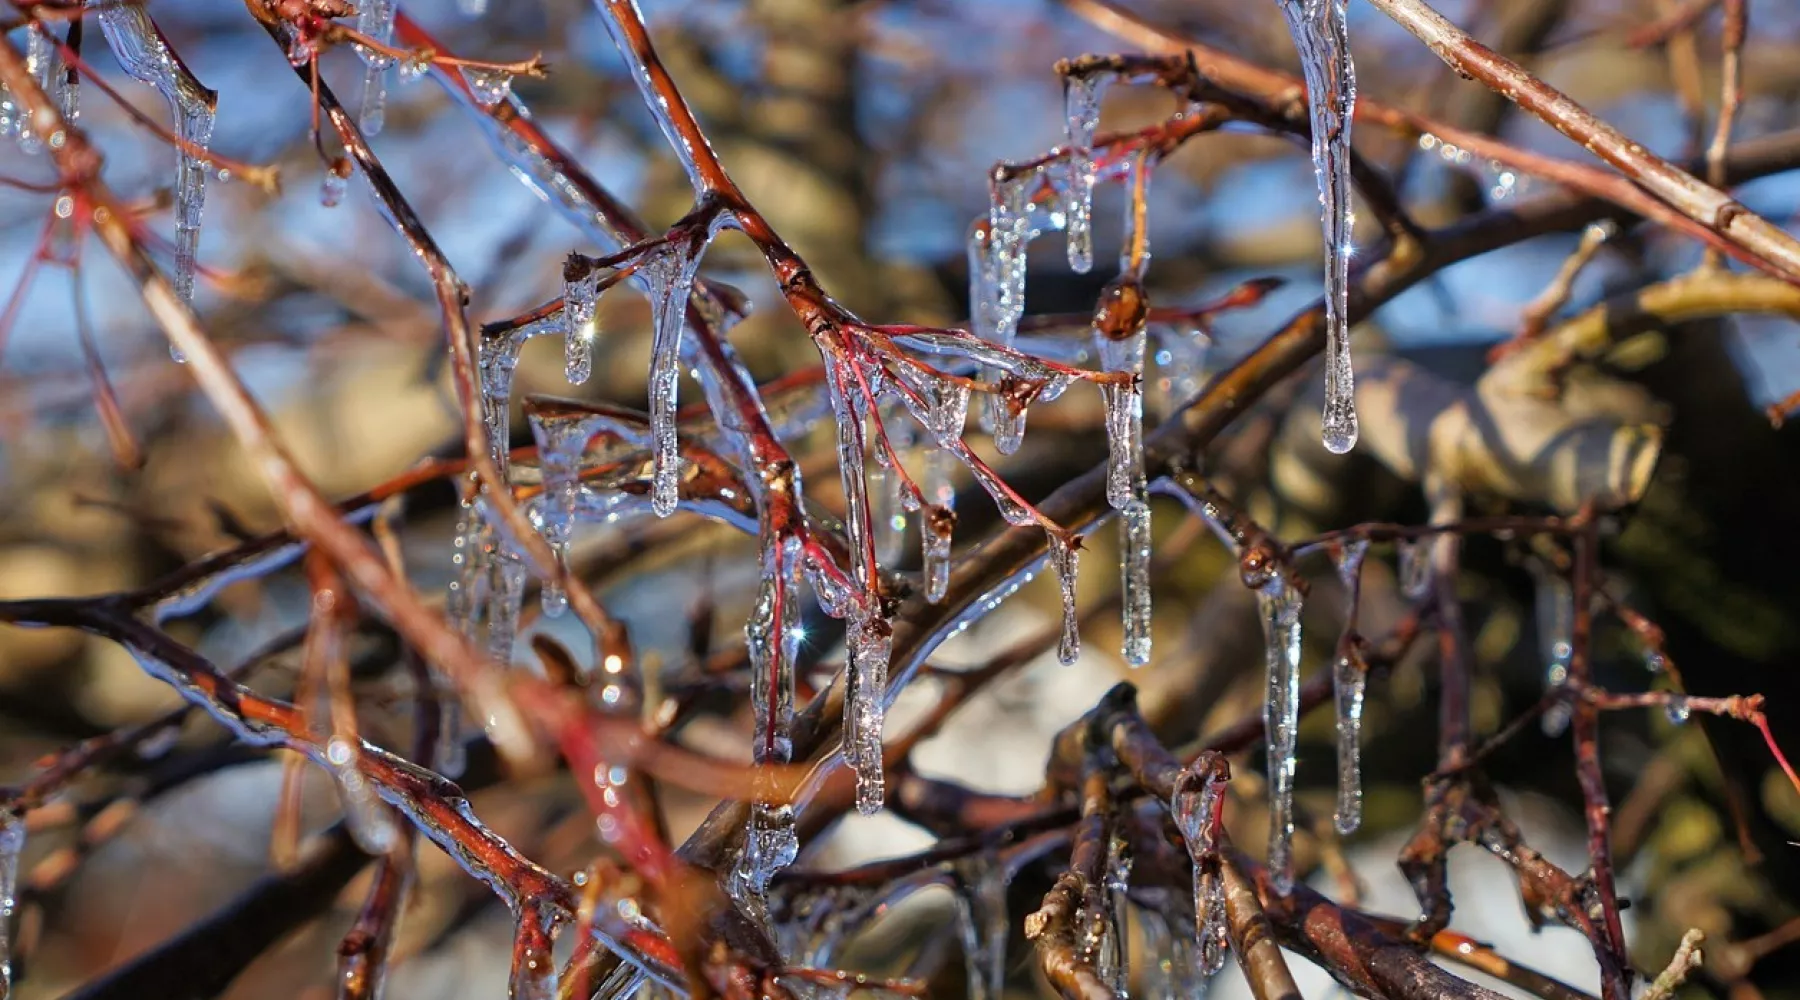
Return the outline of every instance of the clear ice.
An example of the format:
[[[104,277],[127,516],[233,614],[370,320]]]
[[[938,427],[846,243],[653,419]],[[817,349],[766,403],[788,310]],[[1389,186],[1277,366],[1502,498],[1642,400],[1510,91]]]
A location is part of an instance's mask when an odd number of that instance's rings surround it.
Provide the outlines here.
[[[394,61],[393,57],[370,46],[358,46],[357,50],[365,65],[364,85],[359,120],[360,127],[366,137],[378,135],[384,128],[387,98],[386,75]],[[380,45],[391,45],[397,0],[362,0],[357,6],[357,31]]]
[[[967,968],[967,993],[969,1000],[1001,1000],[1007,971],[1006,949],[1010,931],[1007,909],[1008,868],[999,858],[975,854],[952,864],[956,884],[957,925]]]
[[[1107,499],[1120,516],[1123,653],[1126,663],[1137,667],[1149,662],[1151,647],[1151,602],[1149,564],[1151,549],[1151,519],[1144,462],[1142,429],[1143,399],[1140,389],[1145,357],[1142,288],[1135,278],[1127,275],[1114,282],[1103,295],[1094,323],[1094,343],[1104,371],[1133,373],[1132,385],[1102,385],[1109,453],[1107,472]]]
[[[1072,664],[1079,657],[1080,645],[1076,604],[1076,586],[1079,552],[1079,537],[1067,539],[1052,531],[1049,535],[1050,563],[1060,590],[1062,613],[1062,629],[1058,649],[1059,660],[1065,664]]]
[[[892,649],[892,630],[888,622],[871,608],[853,618],[848,627],[844,731],[845,755],[856,775],[856,806],[863,815],[871,815],[879,811],[885,796],[882,735],[885,710],[888,667]]]
[[[11,995],[12,980],[10,931],[17,904],[19,864],[26,840],[26,827],[23,817],[11,811],[0,810],[0,998]]]
[[[654,320],[649,388],[649,398],[653,443],[653,470],[652,505],[657,516],[669,516],[678,505],[680,468],[676,421],[682,338],[690,296],[699,266],[701,246],[673,248],[642,261],[642,269],[648,274]]]
[[[1076,273],[1084,274],[1091,270],[1093,259],[1091,219],[1093,190],[1096,182],[1092,145],[1100,116],[1102,92],[1108,77],[1082,74],[1065,77],[1067,168],[1066,196],[1064,211],[1067,255],[1070,266]]]
[[[1325,251],[1326,319],[1326,399],[1323,415],[1323,441],[1328,450],[1342,455],[1355,447],[1358,430],[1348,329],[1348,269],[1354,251],[1350,170],[1352,125],[1356,86],[1347,28],[1347,0],[1278,0],[1302,63],[1308,96],[1312,138],[1312,156],[1319,190]]]

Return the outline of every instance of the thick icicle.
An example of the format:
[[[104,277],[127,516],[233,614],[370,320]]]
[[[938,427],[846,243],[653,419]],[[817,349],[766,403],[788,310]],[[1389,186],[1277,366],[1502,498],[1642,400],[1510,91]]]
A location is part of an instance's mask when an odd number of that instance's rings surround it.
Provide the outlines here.
[[[359,46],[357,50],[366,65],[359,122],[366,137],[379,134],[384,126],[387,97],[386,74],[394,61],[393,57],[369,46]],[[358,5],[357,31],[381,45],[391,44],[396,6],[395,0],[363,0]]]
[[[1313,159],[1321,205],[1324,242],[1327,326],[1326,367],[1326,401],[1323,414],[1323,441],[1328,450],[1341,454],[1353,449],[1358,436],[1353,373],[1348,336],[1348,267],[1354,252],[1350,173],[1352,123],[1356,86],[1347,28],[1347,0],[1278,0],[1302,63],[1309,100]]]
[[[580,485],[580,468],[590,434],[589,420],[582,414],[545,415],[533,412],[528,418],[538,447],[544,497],[539,509],[542,535],[555,553],[558,569],[567,572]],[[559,578],[545,580],[540,594],[543,612],[552,618],[566,611],[568,599]]]
[[[652,508],[659,517],[674,513],[679,500],[679,454],[676,422],[681,345],[688,303],[699,265],[701,247],[681,247],[643,261],[642,269],[648,274],[654,319],[652,354],[649,383],[649,402],[653,442],[653,467]]]
[[[1065,205],[1067,257],[1071,268],[1077,273],[1084,274],[1091,270],[1093,259],[1091,220],[1092,198],[1096,180],[1091,147],[1100,116],[1102,91],[1109,78],[1105,75],[1080,74],[1064,77],[1068,179]]]
[[[958,914],[958,929],[967,968],[967,995],[970,1000],[1001,1000],[1007,970],[1006,947],[1010,931],[1006,897],[1010,871],[1000,859],[987,856],[971,856],[958,860],[952,867],[959,887],[955,898]]]
[[[856,805],[861,814],[871,815],[879,811],[885,796],[882,744],[888,669],[892,648],[892,627],[871,608],[851,622],[848,630],[844,732],[845,755],[856,775]]]
[[[176,136],[189,146],[204,151],[211,141],[217,94],[201,86],[168,46],[142,5],[133,3],[107,3],[96,8],[102,30],[121,67],[134,78],[157,88],[171,105]],[[185,150],[177,151],[175,267],[170,280],[177,295],[187,304],[192,304],[199,232],[204,205],[207,164]]]
[[[359,768],[360,748],[350,740],[334,737],[327,745],[326,758],[337,785],[347,828],[360,847],[369,854],[379,855],[391,852],[399,841],[400,829],[392,813],[381,800],[374,786]]]
[[[26,829],[24,818],[9,810],[0,810],[0,999],[11,995],[12,982],[10,929],[17,903],[18,875],[21,854],[25,845]]]
[[[1354,645],[1355,618],[1359,602],[1361,569],[1369,544],[1365,538],[1344,542],[1336,557],[1338,576],[1348,595],[1345,628],[1334,659],[1333,678],[1336,719],[1338,778],[1335,826],[1340,834],[1353,834],[1361,823],[1362,791],[1360,765],[1360,736],[1366,688],[1366,669]]]
[[[1071,664],[1079,657],[1080,643],[1076,605],[1076,588],[1079,551],[1079,537],[1066,538],[1052,531],[1049,535],[1050,562],[1061,592],[1062,618],[1062,631],[1058,649],[1059,660],[1065,664]]]
[[[1107,471],[1107,499],[1120,514],[1121,570],[1124,658],[1132,667],[1148,663],[1151,649],[1151,597],[1148,578],[1152,531],[1143,453],[1141,384],[1145,351],[1144,321],[1148,309],[1142,286],[1129,272],[1113,282],[1102,295],[1093,324],[1095,345],[1105,371],[1133,373],[1133,384],[1102,386],[1109,451]]]
[[[1199,972],[1207,977],[1222,968],[1228,946],[1223,881],[1216,833],[1220,822],[1227,773],[1222,766],[1208,767],[1198,761],[1178,778],[1170,804],[1170,809],[1187,848],[1193,867],[1193,880],[1196,936],[1199,953]]]
[[[1265,642],[1267,678],[1264,712],[1269,776],[1270,820],[1268,867],[1277,890],[1286,893],[1292,884],[1293,785],[1299,712],[1302,595],[1278,572],[1258,594]]]

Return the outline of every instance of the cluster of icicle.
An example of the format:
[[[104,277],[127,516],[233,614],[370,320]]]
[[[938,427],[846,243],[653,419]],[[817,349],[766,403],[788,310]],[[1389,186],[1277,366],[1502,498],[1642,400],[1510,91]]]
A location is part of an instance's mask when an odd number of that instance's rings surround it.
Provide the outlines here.
[[[1354,252],[1351,195],[1351,134],[1355,97],[1355,74],[1348,41],[1347,0],[1277,0],[1301,60],[1309,102],[1313,162],[1318,186],[1324,242],[1326,325],[1326,399],[1323,415],[1323,441],[1328,450],[1342,454],[1353,448],[1359,435],[1348,333],[1349,264]]]
[[[169,103],[176,137],[184,144],[178,149],[175,194],[175,260],[171,283],[180,299],[192,304],[200,226],[203,213],[208,166],[203,157],[212,139],[217,95],[200,84],[167,43],[142,4],[106,2],[96,7],[96,15],[106,40],[123,69],[136,80],[156,88]]]

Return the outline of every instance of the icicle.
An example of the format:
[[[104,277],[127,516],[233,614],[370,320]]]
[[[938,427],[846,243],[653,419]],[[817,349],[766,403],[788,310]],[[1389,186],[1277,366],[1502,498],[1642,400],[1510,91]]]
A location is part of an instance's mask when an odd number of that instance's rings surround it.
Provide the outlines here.
[[[1096,179],[1091,148],[1101,109],[1101,93],[1108,80],[1106,75],[1083,75],[1065,76],[1066,138],[1068,149],[1068,177],[1065,207],[1067,256],[1071,268],[1078,274],[1088,274],[1093,264],[1091,221],[1092,199]]]
[[[1056,532],[1049,532],[1048,537],[1050,548],[1050,562],[1059,585],[1062,607],[1062,632],[1058,648],[1059,660],[1065,664],[1073,664],[1080,654],[1080,643],[1076,605],[1076,583],[1079,554],[1079,538],[1066,539]]]
[[[1566,578],[1551,571],[1542,571],[1539,576],[1535,597],[1537,625],[1545,667],[1545,686],[1554,691],[1566,682],[1573,653],[1573,623],[1574,603],[1572,587]],[[1561,735],[1570,721],[1571,709],[1567,701],[1557,701],[1546,710],[1540,722],[1543,732],[1552,737]]]
[[[887,449],[882,447],[879,440],[871,440],[871,453],[876,461],[867,469],[877,558],[882,565],[893,566],[900,558],[907,528],[907,512],[916,508],[917,500],[908,493],[907,479],[902,468],[895,467]],[[880,424],[885,433],[888,444],[898,454],[912,448],[915,428],[910,421],[899,418],[899,409],[890,402],[880,408]]]
[[[1225,782],[1228,776],[1221,767],[1208,768],[1198,765],[1184,771],[1177,780],[1169,807],[1185,842],[1193,868],[1193,879],[1196,937],[1199,953],[1199,972],[1207,977],[1222,968],[1228,946],[1223,884],[1215,832],[1220,822]]]
[[[1340,834],[1349,835],[1360,826],[1362,803],[1360,763],[1360,736],[1366,688],[1366,669],[1353,644],[1355,619],[1360,589],[1360,572],[1369,544],[1365,538],[1344,542],[1336,555],[1337,572],[1348,596],[1345,627],[1334,661],[1333,681],[1336,716],[1338,780],[1335,825]]]
[[[98,6],[97,15],[104,35],[123,69],[134,78],[157,88],[171,104],[176,136],[189,146],[204,151],[211,141],[217,95],[201,86],[169,48],[140,3],[111,3]],[[184,149],[178,152],[176,191],[176,259],[171,284],[183,303],[192,304],[199,231],[204,205],[207,165]]]
[[[861,814],[872,815],[880,810],[884,797],[884,774],[882,754],[882,734],[886,700],[887,674],[892,645],[892,626],[871,609],[852,621],[848,630],[844,732],[845,754],[857,777],[856,805]]]
[[[502,479],[508,479],[510,443],[510,401],[514,374],[523,342],[530,334],[531,330],[521,330],[505,336],[481,338],[478,348],[478,364],[480,376],[482,412],[490,449],[490,457]]]
[[[1100,944],[1096,972],[1118,998],[1128,997],[1127,982],[1130,967],[1126,915],[1131,860],[1126,839],[1115,833],[1109,840],[1105,871],[1105,913],[1102,925],[1104,939]]]
[[[1006,949],[1010,931],[1007,913],[1008,868],[999,859],[985,856],[970,856],[958,860],[952,866],[959,887],[955,898],[958,914],[958,931],[965,956],[968,1000],[1001,1000],[1007,970]]]
[[[1263,622],[1266,653],[1267,683],[1264,707],[1269,777],[1270,815],[1268,867],[1278,892],[1286,893],[1292,886],[1293,783],[1299,712],[1299,672],[1301,653],[1301,614],[1303,597],[1277,572],[1257,596]]]
[[[1149,561],[1151,550],[1151,516],[1148,504],[1143,451],[1141,382],[1145,350],[1144,319],[1148,305],[1137,279],[1127,274],[1111,283],[1101,297],[1094,319],[1094,341],[1104,369],[1110,372],[1128,372],[1134,374],[1134,384],[1102,386],[1109,451],[1107,471],[1107,495],[1109,503],[1120,512],[1121,574],[1124,630],[1123,653],[1126,663],[1137,667],[1149,662],[1151,647],[1151,598],[1149,584]]]
[[[1430,556],[1430,541],[1422,538],[1414,540],[1401,539],[1396,541],[1397,571],[1402,592],[1409,600],[1422,600],[1429,593],[1432,582],[1432,570]]]
[[[658,516],[666,517],[677,508],[679,496],[679,455],[676,423],[681,342],[689,299],[700,261],[699,247],[674,249],[642,262],[650,284],[654,319],[653,342],[649,384],[654,473],[651,505]]]
[[[1014,175],[1008,166],[996,167],[990,179],[989,246],[995,306],[995,327],[992,341],[1006,347],[1011,344],[1023,313],[1026,287],[1028,243],[1032,234],[1031,217],[1031,197],[1042,181],[1042,167]]]
[[[0,998],[11,995],[12,981],[10,929],[17,904],[18,869],[26,838],[26,827],[23,817],[10,811],[0,809]]]
[[[543,918],[534,913],[521,914],[515,940],[509,986],[509,1000],[556,1000],[558,993],[558,972],[549,937],[543,925]],[[524,906],[530,907],[537,904],[526,902]]]
[[[967,261],[970,283],[969,299],[972,331],[977,337],[990,342],[998,341],[999,334],[999,293],[993,249],[992,226],[989,219],[981,218],[971,226],[967,240]]]
[[[488,10],[488,0],[457,0],[457,6],[460,12],[466,17],[472,19],[481,18]]]
[[[545,416],[534,412],[528,417],[538,449],[544,495],[540,510],[541,532],[555,554],[559,570],[567,574],[580,484],[580,469],[590,434],[589,422],[583,414]],[[552,618],[560,615],[567,609],[567,597],[559,578],[545,580],[540,594],[543,612]]]
[[[486,611],[488,633],[487,646],[489,655],[503,664],[511,662],[522,606],[526,577],[526,567],[521,554],[502,542],[489,561],[491,579]]]
[[[1677,693],[1671,693],[1665,705],[1665,713],[1668,720],[1671,724],[1678,726],[1685,724],[1689,720],[1691,713],[1691,706],[1687,696]]]
[[[394,61],[393,57],[369,46],[358,46],[357,50],[365,64],[365,71],[360,123],[364,135],[370,137],[380,134],[385,122],[386,96],[386,73]],[[396,6],[394,0],[363,0],[358,5],[357,31],[380,45],[391,44]]]
[[[491,109],[504,102],[511,91],[513,74],[497,69],[464,68],[463,74],[477,102],[485,109]]]
[[[932,603],[939,603],[947,592],[951,563],[951,554],[956,515],[952,508],[939,504],[933,504],[926,508],[921,525],[923,544],[923,571],[926,599]]]
[[[800,638],[798,589],[801,554],[797,539],[775,546],[770,533],[763,533],[762,576],[750,619],[745,626],[746,645],[752,673],[751,687],[755,725],[752,759],[757,764],[785,763],[791,759],[794,672]],[[795,861],[799,848],[793,807],[753,801],[748,824],[730,884],[735,898],[755,912],[761,912],[772,876]]]
[[[26,68],[52,102],[60,105],[60,80],[65,76],[48,26],[41,23],[33,22],[28,25]],[[20,118],[18,132],[18,141],[21,149],[28,154],[38,154],[44,147],[43,139],[27,115]]]
[[[326,758],[338,788],[347,828],[360,847],[368,854],[381,855],[393,850],[399,839],[400,829],[394,817],[379,797],[374,786],[359,768],[360,750],[353,742],[340,738],[332,738],[326,748]]]
[[[1354,250],[1350,174],[1352,118],[1356,91],[1353,63],[1348,40],[1346,0],[1278,0],[1303,65],[1309,102],[1313,159],[1322,210],[1322,227],[1325,247],[1326,323],[1326,400],[1323,416],[1323,438],[1326,449],[1341,454],[1353,449],[1358,436],[1353,373],[1348,337],[1348,267]]]

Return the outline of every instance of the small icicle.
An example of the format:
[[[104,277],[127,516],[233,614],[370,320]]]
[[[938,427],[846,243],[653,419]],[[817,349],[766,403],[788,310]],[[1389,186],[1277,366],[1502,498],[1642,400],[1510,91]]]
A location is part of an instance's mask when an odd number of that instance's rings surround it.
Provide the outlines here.
[[[23,817],[9,810],[0,810],[0,999],[11,995],[12,981],[10,929],[17,905],[18,872],[27,832]]]
[[[923,544],[923,571],[926,599],[933,604],[941,601],[947,591],[950,573],[952,544],[956,518],[955,510],[940,504],[932,504],[926,508],[921,525]]]
[[[1149,663],[1152,649],[1152,612],[1150,575],[1149,571],[1153,544],[1151,507],[1145,501],[1135,501],[1120,512],[1120,529],[1122,586],[1123,657],[1128,665],[1136,667]]]
[[[1199,972],[1209,977],[1223,966],[1228,945],[1223,883],[1216,832],[1221,822],[1224,790],[1229,774],[1222,760],[1213,757],[1211,765],[1204,756],[1177,779],[1169,806],[1192,861],[1196,935],[1199,953]]]
[[[1091,220],[1093,192],[1096,180],[1092,151],[1092,144],[1100,115],[1102,90],[1110,77],[1102,74],[1078,74],[1064,77],[1068,182],[1065,205],[1067,254],[1070,267],[1079,275],[1091,271],[1093,261]]]
[[[1345,626],[1335,657],[1333,678],[1336,718],[1338,781],[1335,825],[1339,834],[1352,835],[1360,825],[1362,806],[1362,790],[1360,766],[1360,737],[1366,688],[1366,668],[1355,648],[1355,618],[1359,601],[1361,568],[1369,545],[1367,539],[1354,539],[1344,543],[1336,554],[1337,572],[1349,598]]]
[[[523,340],[516,335],[481,339],[478,348],[478,363],[481,386],[481,407],[489,444],[489,455],[502,479],[508,479],[510,443],[510,405],[513,380]]]
[[[540,915],[529,909],[537,904],[527,901],[521,905],[527,908],[521,915],[516,933],[509,984],[509,1000],[556,1000],[558,992],[558,968],[554,958],[551,940]]]
[[[1104,924],[1104,937],[1096,970],[1101,979],[1107,983],[1116,997],[1128,997],[1127,982],[1130,966],[1127,926],[1127,895],[1132,864],[1127,840],[1115,833],[1109,840],[1105,865],[1106,909]]]
[[[1401,539],[1396,541],[1397,571],[1402,592],[1410,600],[1422,600],[1429,593],[1433,576],[1430,557],[1430,543],[1427,538],[1413,540]]]
[[[450,625],[467,635],[472,635],[475,621],[480,615],[479,591],[485,568],[482,562],[483,524],[471,487],[465,484],[460,502],[458,521],[452,538],[451,577],[447,590],[445,613]]]
[[[512,87],[513,75],[503,70],[487,68],[464,68],[463,73],[477,102],[485,109],[492,109],[507,99]]]
[[[1080,642],[1076,604],[1076,588],[1079,553],[1079,537],[1066,538],[1055,532],[1048,533],[1051,565],[1060,589],[1062,608],[1062,632],[1058,648],[1058,659],[1065,664],[1073,664],[1080,654]]]
[[[60,81],[64,75],[54,42],[47,24],[32,22],[27,29],[27,70],[50,99],[59,104]],[[43,138],[33,126],[28,114],[19,119],[18,140],[22,152],[35,155],[44,149]]]
[[[888,667],[892,649],[892,627],[885,619],[872,611],[862,613],[848,628],[844,733],[846,758],[856,774],[856,805],[861,814],[872,815],[880,810],[885,796],[882,739],[885,709]]]
[[[1293,783],[1299,714],[1299,682],[1302,596],[1277,572],[1258,594],[1265,642],[1267,678],[1264,712],[1269,776],[1270,822],[1268,867],[1277,890],[1285,894],[1292,886]]]
[[[792,756],[790,730],[793,711],[794,667],[800,637],[798,596],[800,553],[797,539],[777,547],[765,534],[761,580],[750,618],[745,625],[746,646],[752,671],[751,689],[755,724],[752,758],[756,764],[786,763]],[[775,874],[795,861],[799,847],[793,807],[754,801],[742,846],[733,871],[732,894],[755,913],[764,907],[769,884]]]
[[[997,266],[994,259],[991,219],[981,218],[971,225],[967,240],[967,263],[970,281],[970,310],[972,333],[984,340],[995,343],[999,336],[999,292],[997,280]]]
[[[1539,575],[1535,597],[1537,625],[1545,667],[1545,687],[1553,691],[1566,683],[1573,652],[1573,624],[1574,602],[1572,586],[1566,578],[1552,571],[1542,571]],[[1560,736],[1570,722],[1571,710],[1568,702],[1559,700],[1553,703],[1539,721],[1546,736]]]
[[[1010,930],[1007,913],[1008,868],[997,858],[979,855],[961,858],[952,865],[959,886],[955,898],[958,914],[958,930],[965,957],[968,1000],[1001,1000],[1007,970],[1006,951]]]
[[[1309,100],[1313,160],[1319,193],[1325,250],[1326,320],[1326,400],[1323,416],[1323,441],[1329,451],[1340,454],[1350,451],[1358,439],[1353,373],[1348,336],[1348,268],[1354,252],[1350,173],[1352,120],[1356,91],[1354,69],[1348,38],[1346,0],[1278,0],[1302,63]]]
[[[547,416],[533,412],[528,417],[538,448],[544,495],[540,509],[541,533],[555,554],[559,570],[567,573],[580,485],[580,469],[590,435],[589,422],[583,414],[553,415]],[[568,599],[559,578],[545,579],[541,593],[543,612],[552,618],[566,611]]]
[[[108,3],[96,7],[101,28],[120,65],[133,78],[157,88],[171,105],[176,136],[189,146],[204,151],[211,141],[217,94],[201,86],[169,48],[141,3]],[[184,150],[177,153],[175,265],[170,281],[177,296],[185,303],[192,305],[200,222],[203,214],[207,165]]]
[[[904,470],[896,467],[887,449],[882,447],[879,440],[871,440],[871,454],[876,461],[867,468],[877,559],[882,565],[891,567],[900,560],[907,529],[907,512],[916,508],[917,500],[911,496]],[[880,407],[880,425],[885,431],[888,444],[899,454],[912,447],[915,426],[910,420],[900,419],[900,409],[890,402]]]
[[[699,247],[673,249],[661,255],[645,260],[642,266],[650,283],[654,320],[652,355],[649,383],[649,397],[653,445],[653,466],[652,509],[660,518],[674,513],[679,501],[680,458],[676,423],[681,341],[691,292],[700,261]]]
[[[379,797],[374,787],[359,767],[360,751],[352,741],[334,737],[327,745],[326,755],[330,770],[337,784],[347,828],[360,847],[368,854],[381,855],[392,851],[399,840],[400,829],[393,815]]]
[[[1212,339],[1204,330],[1195,328],[1162,327],[1153,332],[1157,345],[1153,358],[1159,374],[1152,384],[1157,391],[1148,397],[1159,419],[1166,420],[1181,406],[1199,394],[1204,385]]]
[[[526,579],[526,566],[521,554],[503,543],[494,554],[489,565],[491,577],[487,608],[487,648],[490,656],[504,664],[511,662],[521,612]]]
[[[369,46],[358,46],[357,50],[366,65],[359,122],[366,137],[372,137],[380,133],[385,123],[386,99],[386,73],[394,61],[393,57]],[[357,31],[377,43],[388,46],[392,40],[396,0],[363,0],[358,6]]]

